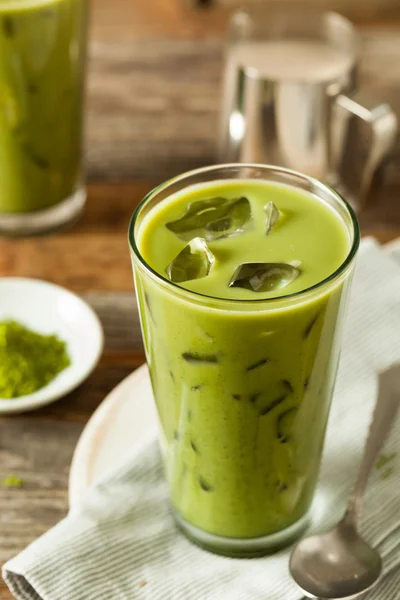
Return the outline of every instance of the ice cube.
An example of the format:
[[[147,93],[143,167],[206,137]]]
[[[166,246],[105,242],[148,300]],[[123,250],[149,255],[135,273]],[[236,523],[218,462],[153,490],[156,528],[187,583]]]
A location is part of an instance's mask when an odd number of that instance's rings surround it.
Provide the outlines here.
[[[264,207],[264,211],[265,211],[267,216],[266,219],[266,235],[268,235],[271,230],[277,222],[278,221],[280,216],[280,212],[272,201],[269,201]]]
[[[166,272],[170,280],[176,283],[202,278],[208,275],[214,262],[214,256],[207,246],[206,241],[198,236],[189,242],[167,267]]]
[[[212,220],[218,219],[224,216],[225,212],[225,205],[227,200],[221,197],[216,197],[214,198],[206,199],[190,203],[187,207],[185,215],[179,219],[166,224],[167,228],[182,238],[185,233],[186,235],[185,239],[190,240],[193,236],[192,234],[194,230],[203,228]]]
[[[285,287],[295,280],[300,275],[300,270],[292,265],[284,263],[244,263],[237,268],[233,275],[228,287],[240,287],[257,292],[263,292],[281,289]]]
[[[195,235],[200,236],[204,238],[208,241],[214,240],[234,235],[243,231],[246,224],[250,221],[251,213],[250,203],[248,199],[244,197],[229,199],[221,197],[217,197],[196,201],[188,205],[185,215],[179,219],[166,224],[167,228],[186,241],[190,240]]]

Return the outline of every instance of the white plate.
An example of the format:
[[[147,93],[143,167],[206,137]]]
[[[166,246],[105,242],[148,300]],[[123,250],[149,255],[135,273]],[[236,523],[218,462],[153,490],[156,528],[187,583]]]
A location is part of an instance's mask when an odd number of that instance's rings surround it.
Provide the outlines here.
[[[70,392],[83,382],[96,366],[101,355],[103,347],[103,330],[97,315],[82,299],[67,290],[53,284],[39,280],[22,278],[1,278],[0,283],[0,321],[11,319],[18,321],[29,328],[42,334],[55,334],[66,343],[71,362],[70,366],[65,369],[48,385],[32,394],[13,399],[0,399],[0,413],[9,414],[32,410],[52,402]]]
[[[147,365],[143,365],[127,377],[110,393],[94,413],[83,432],[75,450],[70,472],[69,487],[69,499],[70,507],[76,505],[87,487],[97,479],[119,465],[126,454],[132,451],[132,447],[151,435],[157,428],[156,413]]]

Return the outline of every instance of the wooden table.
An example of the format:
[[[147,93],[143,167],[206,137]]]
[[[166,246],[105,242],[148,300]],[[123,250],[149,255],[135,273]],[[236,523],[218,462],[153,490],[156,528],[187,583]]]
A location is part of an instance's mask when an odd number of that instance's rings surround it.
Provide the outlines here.
[[[105,328],[106,346],[100,365],[88,380],[74,393],[47,408],[19,416],[0,418],[0,479],[10,473],[16,474],[26,482],[21,489],[0,489],[0,563],[4,562],[61,519],[68,511],[67,492],[69,467],[74,447],[88,418],[110,390],[144,360],[135,308],[131,270],[127,241],[127,226],[133,208],[148,190],[162,180],[181,171],[213,162],[215,158],[215,139],[224,33],[227,17],[234,2],[226,0],[207,10],[194,10],[189,0],[148,0],[144,3],[127,0],[94,0],[88,81],[87,126],[87,163],[89,199],[85,216],[71,230],[43,238],[10,240],[0,238],[0,276],[15,275],[41,278],[64,286],[85,296],[98,312]],[[400,9],[396,0],[353,3],[350,16],[359,22],[364,45],[362,77],[364,83],[390,101],[400,117]],[[379,189],[374,193],[378,203],[361,216],[363,234],[375,234],[382,242],[400,236],[400,147],[398,143],[379,178]],[[12,598],[4,584],[0,581],[0,600]],[[345,10],[347,3],[339,2],[328,4]],[[313,5],[325,5],[324,0],[308,0]]]

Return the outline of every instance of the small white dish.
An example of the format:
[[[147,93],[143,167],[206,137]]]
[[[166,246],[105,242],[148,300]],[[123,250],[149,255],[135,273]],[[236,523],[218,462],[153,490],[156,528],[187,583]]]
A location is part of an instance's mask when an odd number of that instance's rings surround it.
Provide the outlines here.
[[[32,394],[12,399],[0,399],[0,414],[9,414],[32,410],[52,402],[69,393],[84,381],[97,365],[103,349],[104,339],[101,323],[89,305],[76,295],[65,289],[53,284],[40,280],[24,278],[0,278],[0,321],[11,319],[19,322],[30,329],[43,334],[55,334],[66,343],[71,365],[58,374],[53,381],[43,388]]]

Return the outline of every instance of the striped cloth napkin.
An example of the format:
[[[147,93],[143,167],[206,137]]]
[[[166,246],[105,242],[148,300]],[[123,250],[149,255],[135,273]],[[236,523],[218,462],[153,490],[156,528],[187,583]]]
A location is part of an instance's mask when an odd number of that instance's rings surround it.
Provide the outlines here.
[[[262,559],[241,560],[215,556],[196,547],[177,532],[168,508],[166,488],[156,441],[151,438],[111,475],[100,481],[89,490],[78,507],[74,508],[64,520],[3,567],[3,576],[12,593],[20,600],[301,600],[302,595],[288,574],[289,549]],[[314,505],[312,531],[320,531],[333,525],[341,516],[358,467],[376,395],[376,371],[400,360],[400,243],[385,250],[369,238],[363,242],[356,271],[338,380],[330,420],[319,488]],[[387,442],[382,459],[378,462],[370,481],[363,512],[362,533],[373,545],[378,546],[384,558],[384,575],[380,583],[364,597],[368,600],[400,600],[400,419],[398,419]]]

